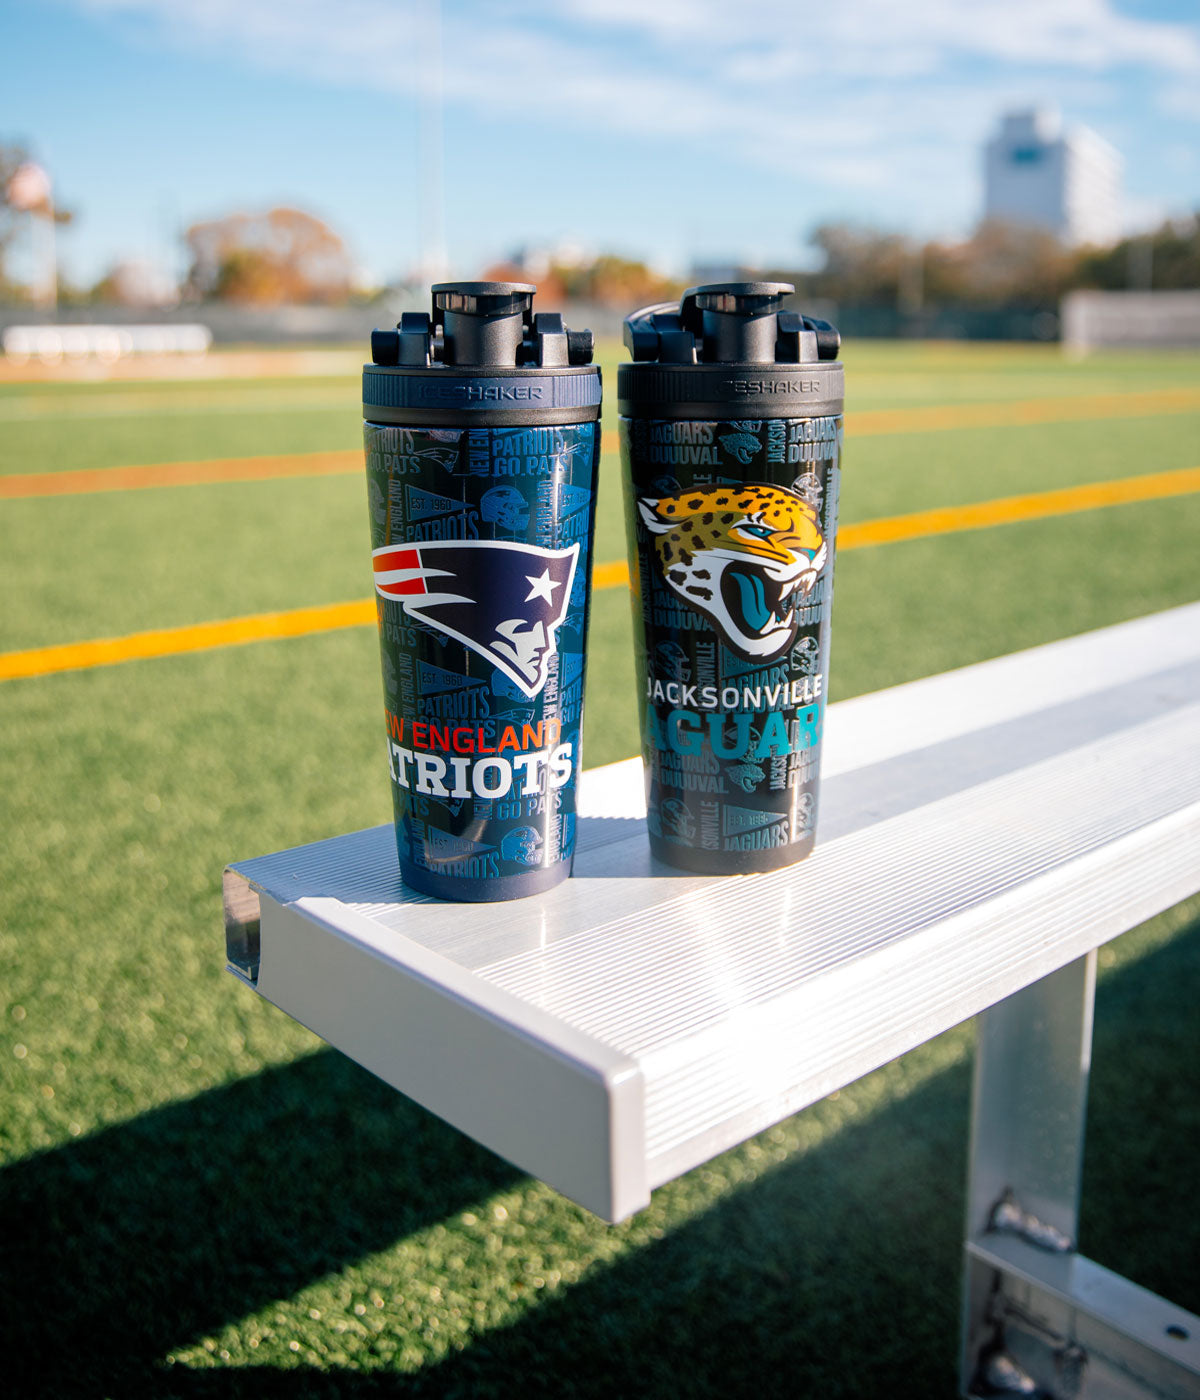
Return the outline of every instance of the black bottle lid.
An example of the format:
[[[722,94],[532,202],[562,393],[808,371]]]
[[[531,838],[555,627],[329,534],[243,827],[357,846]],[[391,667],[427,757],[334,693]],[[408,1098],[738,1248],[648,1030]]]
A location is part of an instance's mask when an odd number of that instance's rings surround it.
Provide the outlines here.
[[[841,414],[844,400],[844,368],[837,360],[841,336],[828,322],[782,308],[795,289],[788,283],[732,282],[695,287],[686,292],[678,305],[665,303],[642,308],[625,319],[624,339],[634,361],[618,368],[618,396],[621,414],[643,417],[712,419],[722,417],[811,417]]]
[[[599,417],[600,370],[592,365],[593,333],[567,330],[559,313],[533,312],[535,285],[499,282],[451,282],[432,286],[432,313],[403,313],[395,330],[374,330],[371,341],[373,363],[363,367],[363,414],[369,421],[403,424],[547,424],[584,421]]]

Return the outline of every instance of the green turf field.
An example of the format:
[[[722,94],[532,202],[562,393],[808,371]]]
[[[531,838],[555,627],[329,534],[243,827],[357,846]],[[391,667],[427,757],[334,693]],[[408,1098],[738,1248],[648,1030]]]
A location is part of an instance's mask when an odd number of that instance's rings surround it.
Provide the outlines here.
[[[0,683],[0,791],[6,816],[0,887],[0,1390],[18,1396],[717,1396],[924,1397],[953,1394],[970,1030],[963,1026],[659,1191],[644,1214],[610,1229],[380,1085],[224,974],[219,880],[223,863],[389,819],[375,631],[359,628]],[[364,482],[353,475],[0,500],[0,652],[368,596],[370,575]],[[837,699],[1196,599],[1200,496],[1190,495],[847,552],[838,561],[831,691]],[[1189,1308],[1200,1311],[1200,1227],[1194,1221],[1194,1140],[1200,1127],[1200,901],[1191,901],[1103,950],[1081,1248]],[[349,379],[0,385],[0,475],[358,447],[357,382]],[[1200,410],[850,437],[843,481],[843,522],[1200,465]],[[1065,361],[1050,347],[850,345],[848,412],[1197,389],[1200,357],[1180,354]],[[637,739],[627,595],[616,588],[595,594],[584,756],[589,766],[633,754]],[[623,557],[617,460],[605,457],[595,559]],[[604,362],[611,397],[618,351]]]

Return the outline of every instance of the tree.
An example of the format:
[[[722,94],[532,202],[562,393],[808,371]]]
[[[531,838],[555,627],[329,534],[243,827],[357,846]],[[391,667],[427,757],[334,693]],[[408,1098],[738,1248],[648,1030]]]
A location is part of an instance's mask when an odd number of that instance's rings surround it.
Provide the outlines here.
[[[843,305],[914,310],[921,306],[1053,306],[1076,278],[1080,255],[1063,247],[1050,233],[998,223],[985,223],[969,238],[959,243],[920,243],[897,233],[843,224],[822,225],[813,232],[810,240],[824,255],[823,265],[815,272],[784,277],[795,282],[803,296],[828,298]]]
[[[1168,221],[1152,232],[1125,239],[1110,249],[1086,249],[1081,257],[1078,271],[1077,286],[1107,290],[1136,289],[1172,290],[1200,288],[1200,211],[1186,218]]]
[[[896,305],[910,268],[918,252],[916,246],[902,235],[846,224],[826,224],[815,228],[810,241],[823,253],[824,263],[818,271],[802,280],[805,293],[841,302],[875,305]]]
[[[353,269],[351,259],[340,237],[319,219],[298,209],[276,208],[264,213],[238,213],[190,227],[184,235],[191,259],[186,285],[190,295],[245,304],[332,303],[345,301],[350,291]]]
[[[568,300],[627,310],[631,307],[659,301],[678,299],[683,287],[682,283],[661,276],[641,262],[623,258],[613,254],[603,254],[584,260],[560,261],[551,257],[545,267],[533,270],[518,259],[493,265],[484,274],[485,280],[531,282],[537,285],[542,304],[551,305]]]
[[[656,273],[641,262],[627,259],[611,254],[602,254],[589,263],[576,266],[556,266],[552,270],[559,278],[569,299],[626,309],[634,306],[678,298],[682,288],[679,283]]]
[[[566,293],[556,268],[552,265],[545,271],[539,270],[536,274],[516,259],[499,262],[487,267],[482,274],[481,280],[502,282],[531,283],[537,285],[539,305],[547,307],[560,305],[566,298]]]
[[[991,221],[983,223],[967,241],[952,245],[929,243],[924,250],[925,295],[930,303],[984,306],[1019,305],[1054,306],[1071,283],[1079,255],[1064,247],[1048,232]]]

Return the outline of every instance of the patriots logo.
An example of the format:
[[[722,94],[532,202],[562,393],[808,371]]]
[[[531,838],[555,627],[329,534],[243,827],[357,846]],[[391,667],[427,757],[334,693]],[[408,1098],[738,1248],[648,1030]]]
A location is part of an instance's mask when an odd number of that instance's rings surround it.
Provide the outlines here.
[[[413,451],[411,455],[417,458],[431,460],[448,472],[452,471],[458,460],[458,452],[456,448],[436,447],[430,447]]]
[[[528,698],[533,699],[545,686],[550,659],[556,652],[556,633],[567,611],[580,545],[554,550],[510,541],[434,541],[413,546],[388,545],[373,551],[375,589],[382,597],[399,602],[409,616],[457,639],[508,676]]]

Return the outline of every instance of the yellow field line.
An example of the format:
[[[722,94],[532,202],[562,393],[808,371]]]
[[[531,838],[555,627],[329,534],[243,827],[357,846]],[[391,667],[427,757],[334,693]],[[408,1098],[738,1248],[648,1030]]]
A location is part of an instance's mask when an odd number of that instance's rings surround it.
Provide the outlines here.
[[[995,499],[983,502],[938,508],[840,526],[837,538],[838,550],[859,548],[954,532],[971,530],[1135,502],[1184,495],[1200,491],[1200,466]]]
[[[595,591],[627,586],[629,582],[629,573],[627,561],[623,559],[593,565],[592,582]]]
[[[0,422],[24,422],[46,425],[56,420],[78,422],[98,419],[200,415],[211,413],[255,414],[285,411],[347,411],[347,398],[343,387],[318,389],[299,381],[291,383],[231,391],[200,385],[200,391],[179,396],[109,389],[102,393],[69,396],[54,394],[0,395]]]
[[[341,629],[376,621],[374,599],[353,601],[140,632],[124,636],[0,653],[0,681],[115,664],[129,660],[165,656]],[[1200,466],[869,520],[840,527],[837,538],[838,551],[861,548],[1142,501],[1179,496],[1200,491]],[[593,569],[593,588],[598,591],[626,585],[630,578],[625,560],[601,562]]]
[[[253,615],[171,628],[156,629],[114,638],[108,638],[0,654],[0,681],[115,664],[131,660],[167,656],[227,646],[304,635],[375,622],[376,610],[372,599]]]
[[[1109,396],[1075,396],[1000,402],[861,411],[850,414],[845,425],[848,437],[859,437],[921,433],[966,428],[1003,427],[1086,420],[1122,418],[1200,411],[1200,390],[1180,388],[1138,392]],[[347,450],[7,475],[0,477],[0,499],[39,497],[161,487],[353,473],[363,470],[362,452],[356,448]],[[618,435],[611,431],[602,434],[602,449],[606,454],[619,451]]]
[[[1185,495],[1200,492],[1200,466],[995,499],[977,503],[938,508],[838,526],[836,546],[838,552],[956,532],[965,531],[1141,501]],[[627,584],[630,576],[625,560],[595,565],[592,585],[597,590]]]
[[[115,381],[194,382],[217,379],[332,377],[356,375],[362,363],[362,355],[353,350],[314,349],[267,351],[210,350],[203,355],[135,355],[108,364],[91,359],[77,360],[67,359],[53,366],[34,361],[19,363],[11,355],[0,356],[0,383],[84,382],[89,384]]]
[[[0,498],[21,498],[188,485],[360,472],[364,469],[361,449],[314,453],[225,459],[0,476]]]

